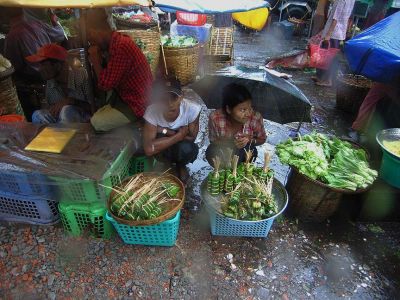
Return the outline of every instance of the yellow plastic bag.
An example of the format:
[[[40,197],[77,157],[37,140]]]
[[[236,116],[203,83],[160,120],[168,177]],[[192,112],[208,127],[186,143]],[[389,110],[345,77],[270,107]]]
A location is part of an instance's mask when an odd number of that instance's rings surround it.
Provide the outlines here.
[[[232,16],[234,20],[246,27],[251,29],[258,30],[262,30],[268,20],[269,12],[268,8],[260,8],[258,9],[257,9],[245,12],[233,13]]]

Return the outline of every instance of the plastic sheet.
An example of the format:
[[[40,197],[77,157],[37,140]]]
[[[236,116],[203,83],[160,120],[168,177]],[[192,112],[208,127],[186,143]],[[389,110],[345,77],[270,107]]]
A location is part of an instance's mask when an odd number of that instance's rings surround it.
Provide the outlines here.
[[[128,151],[133,154],[139,148],[141,141],[139,130],[130,125],[107,133],[97,134],[94,132],[89,124],[50,125],[52,126],[72,128],[77,129],[77,133],[67,145],[61,154],[28,151],[24,150],[25,146],[39,133],[43,126],[37,125],[30,123],[0,123],[0,170],[2,185],[7,181],[15,184],[15,177],[35,174],[34,178],[35,184],[52,184],[48,179],[49,176],[67,179],[70,183],[75,181],[90,180],[98,181],[102,179],[118,157],[124,151]]]
[[[375,81],[382,82],[391,82],[399,79],[400,73],[400,37],[399,33],[400,23],[400,11],[374,25],[347,42],[344,49],[346,57],[353,72],[364,76]]]

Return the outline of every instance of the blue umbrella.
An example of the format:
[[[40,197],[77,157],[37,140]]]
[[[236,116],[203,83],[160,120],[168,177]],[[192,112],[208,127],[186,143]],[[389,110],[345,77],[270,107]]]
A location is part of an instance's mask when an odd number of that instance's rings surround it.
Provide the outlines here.
[[[347,42],[345,45],[345,54],[351,68],[354,73],[359,74],[379,82],[392,82],[399,79],[400,73],[400,11],[374,25]]]

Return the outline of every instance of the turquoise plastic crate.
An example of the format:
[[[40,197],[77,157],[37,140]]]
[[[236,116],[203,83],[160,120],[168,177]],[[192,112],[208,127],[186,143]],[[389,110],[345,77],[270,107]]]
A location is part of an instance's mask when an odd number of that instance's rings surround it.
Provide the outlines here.
[[[212,235],[230,236],[249,237],[261,237],[265,238],[268,234],[274,221],[275,217],[260,221],[244,221],[231,219],[224,216],[220,214],[209,208],[208,211],[210,219],[211,231]]]
[[[171,246],[175,245],[179,229],[180,217],[180,210],[174,217],[161,223],[155,225],[143,226],[130,226],[116,222],[107,211],[106,219],[111,222],[123,241],[127,244],[139,245],[160,246]]]

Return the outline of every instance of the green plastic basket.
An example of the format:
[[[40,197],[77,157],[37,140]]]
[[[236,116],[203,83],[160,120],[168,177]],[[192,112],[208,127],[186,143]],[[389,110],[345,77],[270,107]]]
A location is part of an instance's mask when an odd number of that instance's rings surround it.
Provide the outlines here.
[[[109,187],[113,187],[122,182],[125,178],[129,176],[130,163],[133,153],[131,145],[130,144],[125,147],[106,173],[101,181],[89,180],[72,180],[59,177],[50,177],[53,181],[57,182],[58,194],[59,192],[58,199],[60,203],[66,202],[68,203],[72,202],[79,203],[89,203],[94,202],[105,203],[111,191]]]
[[[148,172],[150,169],[150,160],[148,157],[144,156],[133,156],[131,160],[129,166],[129,176],[144,172]]]
[[[108,212],[105,218],[111,222],[123,241],[127,244],[145,245],[158,246],[171,246],[175,245],[179,229],[180,217],[180,210],[176,215],[170,219],[155,225],[141,226],[130,226],[116,222]]]
[[[89,204],[69,203],[63,202],[65,203],[59,203],[59,211],[64,229],[73,236],[79,236],[86,232],[95,237],[109,239],[113,233],[113,229],[111,224],[105,217],[107,210],[103,204],[95,202]]]

